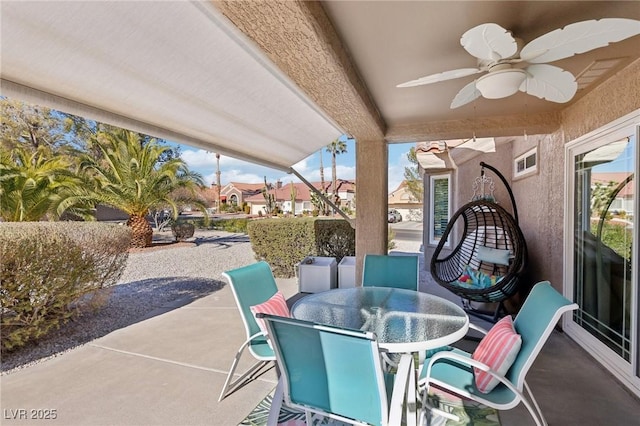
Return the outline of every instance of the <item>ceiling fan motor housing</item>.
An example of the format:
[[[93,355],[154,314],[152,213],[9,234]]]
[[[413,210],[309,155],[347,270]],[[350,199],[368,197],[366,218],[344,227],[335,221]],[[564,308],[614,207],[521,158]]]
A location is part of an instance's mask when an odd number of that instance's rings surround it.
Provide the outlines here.
[[[476,82],[476,87],[485,98],[492,99],[498,99],[510,96],[516,93],[527,77],[526,71],[518,68],[512,68],[505,63],[506,69],[493,70],[501,65],[494,67],[489,73],[479,78]]]

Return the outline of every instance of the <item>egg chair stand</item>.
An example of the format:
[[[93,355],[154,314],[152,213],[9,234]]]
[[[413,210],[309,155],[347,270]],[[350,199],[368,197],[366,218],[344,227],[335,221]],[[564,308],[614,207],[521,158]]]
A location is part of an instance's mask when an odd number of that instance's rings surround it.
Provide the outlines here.
[[[521,230],[518,225],[517,207],[510,187],[501,172],[481,161],[481,180],[485,182],[485,168],[493,171],[507,188],[513,209],[513,215],[494,201],[493,194],[486,194],[483,188],[480,194],[474,193],[473,199],[454,213],[447,225],[430,262],[430,270],[435,282],[462,298],[463,306],[467,313],[492,322],[507,314],[504,302],[517,293],[521,285],[521,277],[527,264],[527,245]],[[497,308],[493,312],[473,307],[471,302],[490,303],[497,303]],[[478,280],[470,284],[468,279],[471,274]]]

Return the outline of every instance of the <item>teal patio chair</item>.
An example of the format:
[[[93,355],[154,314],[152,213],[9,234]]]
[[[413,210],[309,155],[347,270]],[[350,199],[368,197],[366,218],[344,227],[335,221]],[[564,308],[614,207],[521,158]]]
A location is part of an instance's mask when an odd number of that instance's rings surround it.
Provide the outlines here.
[[[251,380],[264,372],[271,361],[275,361],[274,352],[267,342],[267,338],[258,325],[249,307],[265,302],[278,291],[272,272],[268,263],[262,261],[222,273],[229,283],[246,331],[246,340],[240,347],[236,354],[219,397],[218,401],[222,401],[229,393],[237,388],[246,380]],[[246,348],[257,361],[244,373],[238,379],[232,380],[241,356]]]
[[[416,406],[416,377],[412,354],[403,355],[396,375],[384,374],[378,345],[374,333],[332,327],[294,319],[262,314],[257,315],[266,321],[269,336],[274,347],[280,378],[273,400],[267,425],[276,425],[282,402],[292,408],[305,411],[308,425],[312,424],[312,416],[319,415],[350,424],[400,425],[402,416],[406,409],[407,419],[412,418],[407,424],[416,424],[417,419]]]
[[[431,384],[498,410],[505,410],[513,408],[522,402],[538,426],[548,424],[525,379],[526,375],[558,321],[564,313],[578,308],[578,304],[572,303],[551,287],[548,280],[535,285],[526,300],[513,323],[516,333],[520,335],[522,340],[521,347],[512,365],[503,377],[486,365],[471,358],[471,354],[458,349],[438,352],[425,362],[420,375],[419,385],[423,393],[423,401],[425,401]],[[480,393],[476,385],[472,366],[486,372],[499,380],[499,384],[489,393]],[[523,393],[526,388],[529,398]]]
[[[366,254],[364,259],[363,272],[363,286],[393,287],[398,288],[414,290],[418,291],[419,275],[419,263],[417,255],[380,255]]]

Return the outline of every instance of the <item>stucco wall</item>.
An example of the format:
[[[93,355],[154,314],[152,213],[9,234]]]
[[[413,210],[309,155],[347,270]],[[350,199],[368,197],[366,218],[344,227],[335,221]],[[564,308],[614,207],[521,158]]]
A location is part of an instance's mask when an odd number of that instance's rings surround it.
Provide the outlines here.
[[[528,264],[527,271],[523,279],[524,283],[530,286],[536,282],[547,279],[552,282],[556,282],[554,278],[556,265],[551,265],[549,261],[550,254],[562,249],[563,238],[562,225],[564,196],[563,187],[563,151],[557,152],[560,145],[548,135],[537,135],[528,137],[526,142],[521,138],[513,148],[514,158],[537,146],[538,150],[537,173],[526,175],[513,181],[512,186],[519,209],[519,224],[527,243],[528,253]]]
[[[636,61],[621,71],[571,106],[563,111],[561,128],[555,133],[544,137],[539,144],[538,174],[515,182],[513,186],[521,213],[520,225],[527,239],[529,251],[529,262],[528,279],[533,282],[549,280],[555,288],[562,291],[564,250],[563,233],[564,226],[565,180],[565,144],[570,142],[640,108],[640,61]],[[522,153],[525,149],[513,149],[516,156]]]

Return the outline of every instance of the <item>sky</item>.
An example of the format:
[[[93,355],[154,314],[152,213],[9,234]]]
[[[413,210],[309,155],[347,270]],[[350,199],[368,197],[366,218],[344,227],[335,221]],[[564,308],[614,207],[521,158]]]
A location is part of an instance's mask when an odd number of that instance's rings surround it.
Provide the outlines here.
[[[295,176],[284,172],[222,155],[220,161],[221,182],[223,186],[230,182],[255,183],[263,183],[265,175],[269,183],[274,183],[279,179],[282,183],[300,182]],[[180,145],[181,157],[187,164],[191,170],[200,173],[207,185],[215,182],[216,164],[215,153],[184,145]],[[388,192],[394,191],[403,180],[405,167],[411,166],[406,154],[414,144],[389,144],[389,163]],[[347,153],[339,154],[336,159],[338,179],[355,180],[355,141],[344,139],[347,145]],[[310,182],[320,182],[320,153],[316,152],[292,167]],[[323,149],[322,154],[325,181],[329,182],[332,176],[331,165],[331,154]]]

